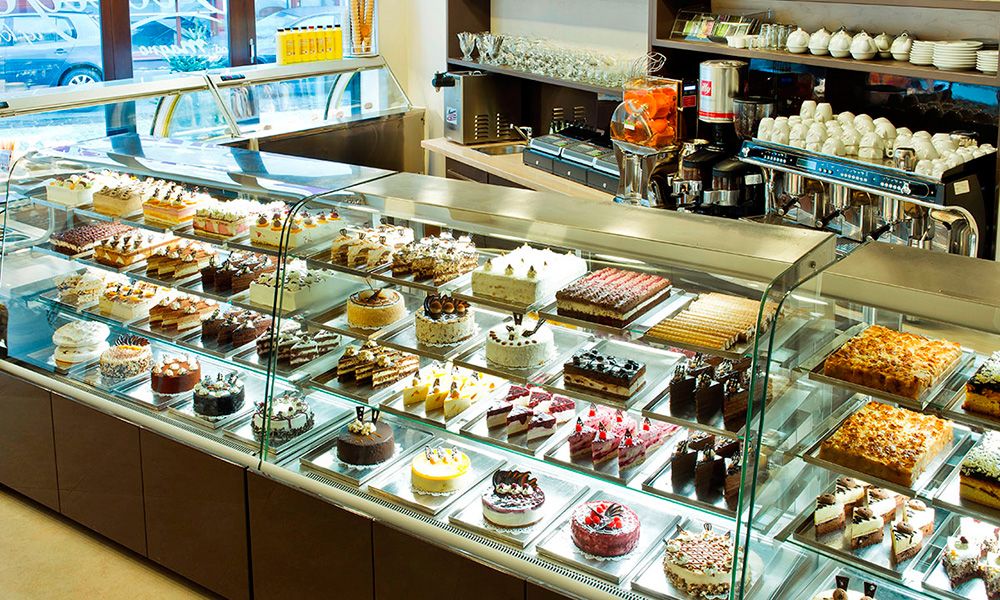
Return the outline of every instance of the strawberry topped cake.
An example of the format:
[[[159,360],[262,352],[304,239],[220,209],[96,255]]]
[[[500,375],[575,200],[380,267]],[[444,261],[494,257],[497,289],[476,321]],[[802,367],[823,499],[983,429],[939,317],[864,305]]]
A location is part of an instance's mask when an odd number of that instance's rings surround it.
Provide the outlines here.
[[[626,555],[636,547],[640,534],[640,520],[633,510],[622,504],[609,501],[601,500],[588,502],[577,506],[574,510],[571,523],[571,533],[574,544],[585,553],[599,557],[614,557]]]

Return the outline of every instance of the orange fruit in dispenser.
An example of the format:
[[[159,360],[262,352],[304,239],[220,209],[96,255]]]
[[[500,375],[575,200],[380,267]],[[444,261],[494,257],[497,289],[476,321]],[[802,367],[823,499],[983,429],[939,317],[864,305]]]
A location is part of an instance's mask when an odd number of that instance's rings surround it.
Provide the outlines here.
[[[627,103],[630,103],[630,110],[644,114],[652,115],[655,111],[656,103],[656,99],[650,90],[642,89],[630,89],[625,92],[624,98]]]
[[[656,109],[654,113],[657,118],[662,118],[668,116],[671,110],[672,102],[675,102],[676,97],[666,92],[673,91],[668,88],[660,88],[653,91],[653,96],[655,100],[655,105]]]
[[[648,122],[649,127],[654,137],[658,134],[663,133],[669,125],[668,121],[665,119],[649,119]]]

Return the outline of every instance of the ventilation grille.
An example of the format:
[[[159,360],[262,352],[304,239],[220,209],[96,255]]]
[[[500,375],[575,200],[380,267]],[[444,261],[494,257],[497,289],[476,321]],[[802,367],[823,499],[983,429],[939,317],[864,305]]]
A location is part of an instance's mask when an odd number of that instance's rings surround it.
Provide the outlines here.
[[[447,522],[440,521],[382,498],[343,484],[317,473],[303,471],[306,477],[365,499],[458,536],[462,537],[543,568],[555,573],[585,584],[606,593],[624,600],[646,600],[644,597],[590,576],[527,554],[520,550],[485,537],[456,527]],[[501,565],[489,564],[489,560],[482,563],[502,571],[507,571]]]
[[[513,139],[515,136],[511,129],[511,125],[513,124],[508,116],[501,112],[497,114],[496,123],[496,136],[501,139]]]
[[[488,140],[492,138],[492,134],[491,130],[493,125],[492,120],[489,114],[477,114],[474,118],[474,140]]]
[[[587,119],[587,110],[585,106],[576,106],[573,110],[573,120],[577,122],[585,122]]]

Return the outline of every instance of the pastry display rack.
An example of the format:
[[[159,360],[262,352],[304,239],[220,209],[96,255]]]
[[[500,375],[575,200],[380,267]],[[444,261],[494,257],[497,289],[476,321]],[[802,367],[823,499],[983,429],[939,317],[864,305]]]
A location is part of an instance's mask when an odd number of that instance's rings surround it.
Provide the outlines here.
[[[834,238],[823,234],[667,212],[630,213],[633,209],[564,197],[233,149],[127,136],[29,154],[15,165],[7,191],[5,231],[26,233],[5,243],[0,275],[10,316],[8,360],[255,459],[251,468],[365,511],[373,503],[390,508],[389,520],[513,573],[530,573],[550,587],[578,597],[686,598],[664,572],[665,541],[686,532],[732,542],[741,550],[711,576],[737,597],[772,598],[781,584],[771,573],[799,573],[809,552],[747,529],[753,478],[772,481],[777,462],[753,421],[765,399],[753,349],[768,341],[788,345],[811,334],[813,305],[789,306],[775,319],[775,280],[804,280],[835,258]],[[143,210],[112,218],[96,211],[87,185],[68,201],[49,185],[106,170],[135,177],[126,187],[148,196],[167,185],[196,204],[204,193],[231,209],[258,201],[266,218],[250,217],[248,232],[222,240],[204,222],[167,227],[148,223]],[[530,481],[547,497],[528,527],[501,527],[485,519],[481,496]],[[135,258],[133,238],[196,248],[217,258],[173,281],[148,267],[151,260],[180,259],[180,252]],[[110,243],[113,255],[136,259],[124,267],[99,263],[90,249],[64,254],[65,245],[90,241],[78,228],[118,223],[135,229]],[[639,541],[611,560],[609,527],[633,536],[633,514],[640,520]],[[585,502],[595,502],[594,515],[579,521],[589,550],[576,544],[571,515]],[[175,387],[197,366],[206,378],[193,392]],[[105,368],[133,367],[138,376],[105,382]],[[149,340],[154,373],[131,358],[145,353],[142,338]],[[128,192],[106,192],[101,207],[131,200]],[[791,390],[771,397],[773,407]],[[373,465],[350,461],[373,456]],[[222,210],[207,217],[224,222]]]
[[[804,279],[778,278],[768,294],[781,306],[774,331],[781,331],[785,315],[807,312],[810,323],[783,340],[775,336],[758,346],[758,364],[768,368],[768,409],[751,417],[768,459],[769,477],[755,485],[753,506],[748,507],[748,532],[802,552],[822,575],[805,582],[788,580],[776,598],[827,598],[837,586],[836,575],[847,575],[851,594],[863,592],[865,582],[879,586],[878,597],[986,599],[987,559],[978,535],[1000,525],[1000,511],[971,499],[963,481],[986,486],[995,478],[998,453],[970,454],[1000,429],[998,418],[975,410],[989,409],[988,403],[966,404],[975,395],[997,398],[1000,370],[983,365],[1000,347],[1000,266],[993,262],[932,255],[913,248],[867,244],[817,274]],[[951,585],[947,569],[951,561],[983,551],[983,559],[964,566],[972,580]],[[972,540],[970,554],[963,554],[961,536]]]

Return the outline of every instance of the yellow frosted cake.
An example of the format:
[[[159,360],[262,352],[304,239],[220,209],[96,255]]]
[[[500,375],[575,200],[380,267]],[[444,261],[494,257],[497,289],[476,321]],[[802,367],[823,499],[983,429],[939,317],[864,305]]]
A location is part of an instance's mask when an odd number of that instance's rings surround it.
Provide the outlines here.
[[[421,493],[445,494],[458,491],[470,468],[470,458],[463,452],[454,448],[440,448],[432,449],[428,447],[423,452],[416,455],[413,460],[411,469],[412,475],[411,479],[414,492]]]

